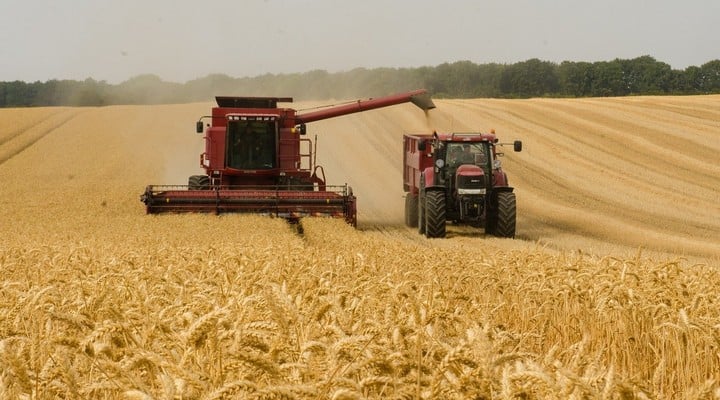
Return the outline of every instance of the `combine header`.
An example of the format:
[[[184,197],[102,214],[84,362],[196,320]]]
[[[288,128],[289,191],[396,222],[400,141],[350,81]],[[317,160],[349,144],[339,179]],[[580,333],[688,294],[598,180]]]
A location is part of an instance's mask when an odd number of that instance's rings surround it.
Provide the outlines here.
[[[300,114],[294,109],[277,107],[280,102],[292,102],[293,98],[267,97],[216,97],[217,107],[212,108],[212,115],[202,117],[197,121],[196,132],[205,134],[205,150],[200,156],[200,164],[207,174],[190,176],[187,185],[148,185],[140,198],[149,214],[168,212],[245,212],[274,215],[296,221],[305,216],[323,216],[343,218],[354,227],[357,223],[356,198],[348,185],[335,186],[327,185],[323,168],[317,164],[314,156],[315,144],[305,137],[307,123],[363,111],[410,102],[425,110],[436,107],[424,89],[410,92],[349,103]],[[208,119],[209,123],[205,127],[202,119]]]

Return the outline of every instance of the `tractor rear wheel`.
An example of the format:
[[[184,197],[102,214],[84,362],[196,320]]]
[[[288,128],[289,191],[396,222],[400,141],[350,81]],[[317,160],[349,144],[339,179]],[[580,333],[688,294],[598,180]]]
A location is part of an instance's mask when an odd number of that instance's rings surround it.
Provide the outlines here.
[[[511,192],[499,192],[497,195],[497,215],[495,223],[494,235],[499,237],[514,238],[516,230],[516,200],[515,193]]]
[[[444,238],[446,235],[446,214],[445,193],[440,191],[431,191],[426,193],[425,219],[426,221],[425,233],[428,238]]]
[[[210,178],[206,175],[191,175],[188,180],[188,190],[206,190],[210,188]]]
[[[418,227],[418,197],[410,192],[406,194],[405,203],[405,221],[407,226],[413,228]]]

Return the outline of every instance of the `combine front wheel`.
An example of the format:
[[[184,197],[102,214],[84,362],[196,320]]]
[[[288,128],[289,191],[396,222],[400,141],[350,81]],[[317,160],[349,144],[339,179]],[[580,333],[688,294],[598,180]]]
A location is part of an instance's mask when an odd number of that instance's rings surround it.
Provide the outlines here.
[[[188,178],[188,190],[206,190],[210,188],[210,178],[206,175],[193,175]]]

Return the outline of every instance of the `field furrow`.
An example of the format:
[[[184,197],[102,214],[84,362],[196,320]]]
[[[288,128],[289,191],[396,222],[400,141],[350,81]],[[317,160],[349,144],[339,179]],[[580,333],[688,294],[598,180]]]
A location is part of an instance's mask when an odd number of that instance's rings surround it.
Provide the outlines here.
[[[68,109],[63,111],[52,111],[41,119],[35,122],[30,122],[29,125],[21,125],[21,127],[15,130],[10,130],[2,137],[0,137],[0,164],[4,163],[65,124],[77,115],[78,110]],[[33,117],[35,113],[29,113],[29,119]]]

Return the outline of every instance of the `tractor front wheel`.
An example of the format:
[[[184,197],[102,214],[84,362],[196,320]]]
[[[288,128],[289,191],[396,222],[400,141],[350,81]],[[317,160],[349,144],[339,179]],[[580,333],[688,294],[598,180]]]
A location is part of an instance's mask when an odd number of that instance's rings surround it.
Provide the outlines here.
[[[499,192],[497,195],[497,213],[495,222],[494,233],[495,236],[509,238],[514,238],[516,231],[516,198],[514,192]]]
[[[438,191],[431,191],[426,192],[425,217],[426,224],[425,231],[427,238],[444,238],[446,235],[446,211],[445,196],[444,192]]]

